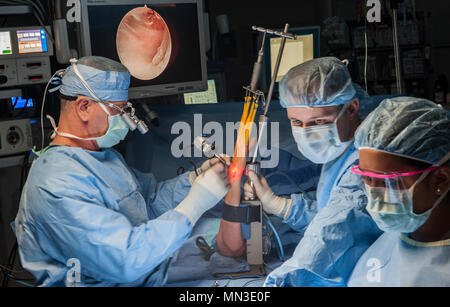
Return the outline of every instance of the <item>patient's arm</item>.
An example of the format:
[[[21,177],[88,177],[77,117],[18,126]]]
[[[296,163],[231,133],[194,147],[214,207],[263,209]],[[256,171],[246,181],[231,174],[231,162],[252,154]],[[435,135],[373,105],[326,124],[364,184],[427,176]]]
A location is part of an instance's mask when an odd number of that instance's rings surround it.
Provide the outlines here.
[[[225,197],[225,203],[228,205],[238,207],[240,206],[241,192],[240,187],[242,174],[246,166],[246,162],[249,146],[249,141],[258,105],[254,97],[246,96],[245,99],[244,110],[241,119],[233,158],[229,173],[229,179],[231,187],[228,193]],[[241,233],[241,227],[240,223],[226,221],[222,218],[217,238],[218,249],[221,254],[227,256],[240,256],[244,253],[246,245]],[[256,142],[253,139],[251,143]]]
[[[220,254],[227,256],[240,256],[244,253],[246,244],[241,234],[241,227],[240,223],[226,221],[222,218],[217,238],[217,243]],[[237,174],[236,178],[231,178],[234,175],[230,175],[230,180],[231,187],[228,193],[225,197],[225,202],[227,205],[239,207],[241,197],[240,193],[241,179],[241,175]],[[245,158],[238,159],[233,159],[233,162],[230,168],[230,171],[236,170],[236,172],[241,172],[245,167]]]
[[[226,221],[222,218],[217,238],[217,243],[220,254],[227,256],[241,256],[245,252],[246,242],[242,237],[241,232],[241,227],[240,223]],[[237,149],[233,158],[229,171],[229,178],[231,187],[224,200],[227,205],[239,207],[241,198],[241,177],[246,165],[246,154],[248,150],[239,151],[246,146],[238,136],[237,144],[236,142]]]

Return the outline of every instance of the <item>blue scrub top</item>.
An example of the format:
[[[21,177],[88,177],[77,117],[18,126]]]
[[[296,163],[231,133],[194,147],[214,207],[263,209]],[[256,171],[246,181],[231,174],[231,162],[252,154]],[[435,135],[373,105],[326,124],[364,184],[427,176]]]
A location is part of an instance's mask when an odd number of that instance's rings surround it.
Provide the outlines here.
[[[355,267],[351,275],[349,282],[349,286],[365,286],[372,287],[381,286],[420,287],[425,286],[450,287],[450,239],[434,242],[425,243],[416,241],[411,239],[404,234],[394,233],[384,233],[361,257]]]
[[[66,146],[57,146],[51,148],[34,161],[22,194],[19,210],[14,225],[22,266],[35,275],[37,286],[56,286],[71,285],[73,272],[77,269],[73,264],[78,262],[82,280],[75,285],[126,286],[159,285],[164,282],[167,258],[179,248],[192,231],[192,225],[185,216],[173,210],[186,196],[190,188],[188,173],[168,181],[157,183],[153,175],[141,173],[127,166],[122,156],[115,150],[92,151]]]
[[[334,162],[324,165],[317,192],[317,200],[304,194],[297,195],[294,199],[292,212],[285,221],[298,229],[305,227],[304,235],[298,244],[292,257],[268,275],[264,286],[346,286],[349,277],[357,261],[364,252],[382,233],[365,209],[367,202],[362,177],[352,173],[349,168],[358,163],[359,153],[352,144],[343,155]]]
[[[314,191],[292,194],[291,197],[293,201],[290,213],[284,220],[292,229],[303,233],[317,213],[322,209],[327,206],[332,193],[332,190],[337,187],[342,177],[359,158],[359,152],[354,146],[353,141],[343,154],[338,158],[323,165],[317,187],[318,188]]]
[[[317,206],[319,211],[325,207],[328,203],[329,199],[331,195],[331,191],[337,184],[340,180],[342,176],[347,170],[350,165],[354,164],[355,160],[359,160],[359,153],[356,149],[353,142],[352,142],[347,150],[339,157],[334,161],[329,162],[323,165],[321,174],[320,179],[317,190]]]

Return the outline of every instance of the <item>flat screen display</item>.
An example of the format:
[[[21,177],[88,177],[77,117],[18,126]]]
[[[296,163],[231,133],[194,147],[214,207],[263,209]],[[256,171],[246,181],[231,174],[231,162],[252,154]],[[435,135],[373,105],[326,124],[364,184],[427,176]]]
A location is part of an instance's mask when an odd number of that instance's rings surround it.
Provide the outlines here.
[[[32,53],[40,53],[47,52],[47,42],[46,33],[44,29],[32,29],[28,30],[20,30],[16,31],[17,37],[18,46],[19,54]]]
[[[199,104],[216,103],[218,102],[216,88],[215,84],[215,80],[208,80],[208,90],[206,91],[197,92],[193,93],[188,93],[184,94],[185,105],[186,104]]]
[[[150,4],[144,5],[88,5],[89,29],[92,55],[107,57],[123,63],[130,71],[132,76],[130,87],[139,87],[164,84],[181,83],[202,80],[202,71],[197,9],[197,3],[159,4]]]
[[[11,97],[11,102],[14,109],[25,108],[31,108],[34,106],[32,98],[23,98],[20,96],[15,96]]]
[[[0,34],[0,55],[9,55],[13,54],[12,47],[12,45],[10,31],[1,31]]]

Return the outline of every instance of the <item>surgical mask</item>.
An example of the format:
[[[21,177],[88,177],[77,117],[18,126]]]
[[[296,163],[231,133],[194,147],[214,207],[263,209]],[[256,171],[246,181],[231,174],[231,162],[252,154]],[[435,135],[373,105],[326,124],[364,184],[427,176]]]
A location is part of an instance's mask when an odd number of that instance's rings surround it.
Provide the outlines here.
[[[368,199],[367,210],[380,229],[386,232],[393,232],[410,233],[415,231],[423,225],[427,221],[433,210],[442,200],[445,197],[449,190],[442,194],[435,202],[430,209],[423,213],[417,215],[413,211],[413,197],[415,188],[432,170],[436,169],[436,166],[425,171],[413,185],[407,189],[398,189],[399,183],[393,184],[394,178],[389,180],[390,184],[387,184],[383,187],[373,187],[365,184]],[[394,188],[394,184],[398,187]]]
[[[47,118],[49,118],[56,134],[65,137],[81,140],[95,140],[97,143],[99,148],[110,148],[116,145],[125,138],[129,131],[129,127],[120,114],[115,115],[111,115],[107,108],[102,103],[98,103],[102,109],[108,116],[108,129],[104,135],[100,137],[82,138],[69,133],[59,132],[55,124],[55,120],[48,115],[47,114]]]
[[[305,127],[292,126],[292,130],[293,136],[297,144],[298,149],[306,158],[315,163],[319,164],[323,164],[334,160],[342,154],[348,147],[352,140],[346,142],[342,142],[339,137],[339,133],[337,127],[337,122],[349,105],[347,103],[342,109],[333,123],[328,124]]]
[[[107,132],[102,136],[96,139],[97,143],[100,148],[110,148],[116,145],[121,141],[124,140],[129,131],[129,127],[120,114],[112,115],[108,112],[107,107],[100,103],[100,105],[104,111],[108,114],[108,124],[109,126]]]

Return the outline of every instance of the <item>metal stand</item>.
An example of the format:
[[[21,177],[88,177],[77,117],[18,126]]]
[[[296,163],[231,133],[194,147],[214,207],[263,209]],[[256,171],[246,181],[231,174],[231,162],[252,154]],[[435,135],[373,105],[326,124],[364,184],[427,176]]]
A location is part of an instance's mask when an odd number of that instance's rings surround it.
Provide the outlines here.
[[[250,206],[254,206],[259,207],[259,220],[255,222],[250,223],[250,238],[246,242],[246,250],[247,262],[250,267],[249,271],[223,273],[214,274],[214,277],[227,277],[236,278],[250,276],[265,276],[266,274],[264,266],[263,253],[262,221],[263,212],[262,211],[262,203],[257,199],[253,200],[242,200],[241,203]],[[250,170],[254,171],[259,177],[260,172],[260,168],[259,163],[249,163],[246,168],[247,172]]]
[[[258,222],[254,222],[250,224],[250,232],[251,234],[250,239],[247,240],[247,261],[251,269],[252,275],[262,276],[265,275],[264,263],[263,256],[263,248],[262,225],[262,219],[263,215],[262,208],[262,204],[260,200],[256,199],[246,201],[244,200],[240,203],[252,206],[258,206],[260,213],[260,218]],[[260,174],[260,167],[259,163],[247,163],[247,172],[250,170],[254,172],[259,176]]]
[[[250,239],[247,240],[246,245],[246,250],[247,262],[250,268],[251,269],[247,271],[235,272],[217,273],[213,276],[217,278],[226,277],[235,278],[257,276],[265,276],[266,274],[264,266],[263,253],[262,226],[262,203],[258,200],[252,200],[248,201],[242,201],[241,204],[246,204],[250,206],[258,206],[260,211],[260,220],[257,222],[252,222],[250,225]]]
[[[260,173],[260,164],[256,161],[258,154],[258,149],[261,139],[262,131],[266,128],[268,120],[267,114],[272,96],[274,85],[279,68],[285,44],[286,39],[296,39],[295,35],[288,33],[289,24],[286,24],[283,32],[253,26],[252,30],[263,32],[264,36],[262,46],[259,52],[257,61],[255,62],[250,86],[244,88],[246,91],[246,96],[253,96],[254,101],[258,102],[260,99],[263,101],[264,113],[260,118],[260,128],[258,140],[251,162],[247,164],[246,170],[255,172],[259,177]],[[223,273],[214,274],[214,277],[227,277],[235,278],[253,276],[266,276],[264,265],[263,254],[263,244],[262,225],[263,215],[262,202],[258,199],[252,200],[241,200],[241,204],[245,204],[251,206],[259,206],[259,220],[255,222],[250,223],[250,237],[246,243],[246,250],[247,262],[250,267],[250,271]],[[267,33],[282,37],[281,44],[271,83],[269,90],[267,103],[264,98],[264,94],[256,89],[262,65],[263,52],[265,37]],[[249,183],[253,186],[252,182]]]

